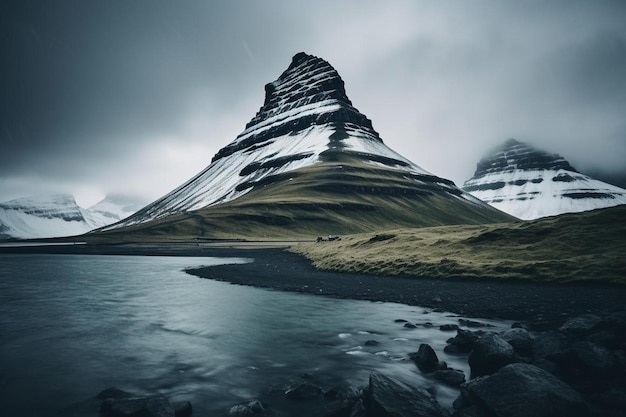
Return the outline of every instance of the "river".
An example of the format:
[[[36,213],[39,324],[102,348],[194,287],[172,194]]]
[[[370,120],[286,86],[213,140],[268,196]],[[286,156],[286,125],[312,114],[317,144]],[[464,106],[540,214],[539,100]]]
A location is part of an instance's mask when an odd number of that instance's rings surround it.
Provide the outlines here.
[[[307,373],[326,385],[343,382],[359,386],[366,384],[369,372],[375,369],[415,385],[436,387],[438,400],[447,408],[459,391],[439,384],[421,374],[406,355],[416,351],[420,343],[429,343],[449,366],[469,373],[466,358],[443,353],[444,342],[455,333],[439,331],[440,324],[458,324],[459,315],[399,304],[350,300],[268,290],[203,279],[185,273],[184,268],[219,264],[254,262],[252,259],[224,258],[67,255],[0,255],[0,400],[3,415],[25,416],[98,415],[92,398],[101,390],[113,386],[138,394],[162,394],[172,401],[191,401],[195,415],[224,415],[230,406],[261,395],[273,386]],[[510,323],[481,319],[499,329],[508,328]],[[414,329],[406,328],[396,319],[406,319],[418,326]],[[366,342],[372,340],[379,343],[371,347]]]

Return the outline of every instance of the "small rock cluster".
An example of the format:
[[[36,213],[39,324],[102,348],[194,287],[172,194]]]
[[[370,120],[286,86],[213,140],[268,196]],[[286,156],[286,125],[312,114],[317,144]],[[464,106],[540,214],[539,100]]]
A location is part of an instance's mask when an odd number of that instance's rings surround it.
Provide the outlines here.
[[[421,372],[440,382],[461,389],[452,411],[442,409],[433,394],[433,390],[411,385],[376,371],[371,372],[366,387],[339,386],[325,390],[307,375],[271,389],[266,398],[249,400],[226,410],[229,417],[294,415],[328,417],[383,417],[387,416],[458,417],[626,417],[626,311],[603,316],[586,315],[563,321],[536,321],[523,324],[517,323],[504,332],[491,331],[477,322],[465,322],[460,325],[478,330],[467,330],[449,326],[441,331],[456,331],[456,335],[448,340],[444,352],[451,354],[467,355],[472,377],[466,382],[463,371],[448,368],[429,344],[422,344],[409,357]],[[99,394],[102,417],[142,416],[149,417],[189,417],[192,412],[191,403],[173,405],[161,396],[139,397],[111,387]]]
[[[473,378],[461,386],[460,397],[455,401],[453,417],[487,416],[491,417],[606,416],[611,417],[626,416],[626,311],[603,316],[587,315],[571,318],[563,323],[556,321],[536,321],[525,324],[515,323],[511,329],[501,333],[459,330],[456,336],[448,341],[446,352],[470,352],[468,360]]]

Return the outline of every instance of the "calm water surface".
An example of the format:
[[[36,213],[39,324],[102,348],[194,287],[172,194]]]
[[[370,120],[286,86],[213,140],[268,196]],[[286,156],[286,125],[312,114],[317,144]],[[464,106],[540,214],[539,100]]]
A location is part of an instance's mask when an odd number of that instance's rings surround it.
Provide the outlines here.
[[[377,369],[416,385],[437,386],[439,402],[448,406],[457,395],[455,390],[439,385],[421,374],[407,356],[422,343],[429,343],[449,366],[469,372],[465,358],[443,354],[446,339],[455,335],[437,330],[440,324],[457,324],[458,316],[399,304],[337,299],[239,286],[198,278],[184,273],[184,268],[225,263],[246,263],[252,259],[222,258],[47,255],[0,255],[0,402],[4,413],[17,416],[98,415],[93,397],[104,388],[114,386],[140,394],[163,394],[172,401],[191,401],[195,415],[224,415],[230,406],[260,395],[273,385],[286,383],[290,378],[309,373],[328,384],[344,381],[358,386],[366,384],[369,371]],[[406,329],[394,319],[405,319],[418,324],[418,329]],[[504,330],[510,323],[482,320]],[[380,343],[373,347],[364,346],[369,339]],[[423,327],[429,321],[435,328]]]

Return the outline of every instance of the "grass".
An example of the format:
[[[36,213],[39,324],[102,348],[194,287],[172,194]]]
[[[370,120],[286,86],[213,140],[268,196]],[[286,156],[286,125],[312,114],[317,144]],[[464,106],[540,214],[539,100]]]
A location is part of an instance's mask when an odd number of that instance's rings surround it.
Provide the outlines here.
[[[391,230],[383,233],[369,233],[346,236],[341,241],[299,244],[290,249],[308,257],[316,267],[323,270],[418,277],[511,279],[553,282],[604,282],[626,285],[626,205],[578,214],[570,214],[529,222],[514,222],[486,225],[464,225]]]
[[[91,235],[90,240],[185,240],[201,238],[293,238],[313,240],[319,235],[374,232],[387,229],[455,224],[480,224],[511,220],[510,216],[489,207],[479,206],[457,196],[441,192],[441,185],[425,177],[423,181],[417,181],[404,172],[364,163],[350,158],[340,161],[321,163],[281,175],[278,181],[264,183],[243,196],[230,202],[192,212],[179,214],[138,225]]]

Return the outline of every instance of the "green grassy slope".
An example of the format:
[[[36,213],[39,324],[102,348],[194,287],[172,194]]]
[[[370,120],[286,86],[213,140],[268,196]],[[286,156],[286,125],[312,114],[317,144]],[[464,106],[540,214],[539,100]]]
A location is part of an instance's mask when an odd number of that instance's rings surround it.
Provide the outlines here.
[[[302,244],[293,247],[294,251],[305,254],[319,269],[387,275],[513,279],[525,279],[539,281],[569,282],[576,281],[608,282],[626,285],[626,205],[610,208],[575,214],[569,214],[528,222],[517,222],[488,225],[468,225],[396,230],[383,233],[369,233],[344,237],[342,241]]]
[[[171,240],[197,238],[299,238],[312,239],[320,235],[371,232],[394,228],[417,227],[456,224],[482,224],[512,220],[510,216],[484,205],[476,205],[462,198],[441,191],[441,185],[426,176],[419,184],[407,177],[408,173],[364,163],[353,158],[340,161],[321,163],[274,177],[265,183],[256,185],[253,190],[241,197],[230,202],[192,212],[170,216],[166,218],[91,236],[91,240],[113,238],[127,240]]]

